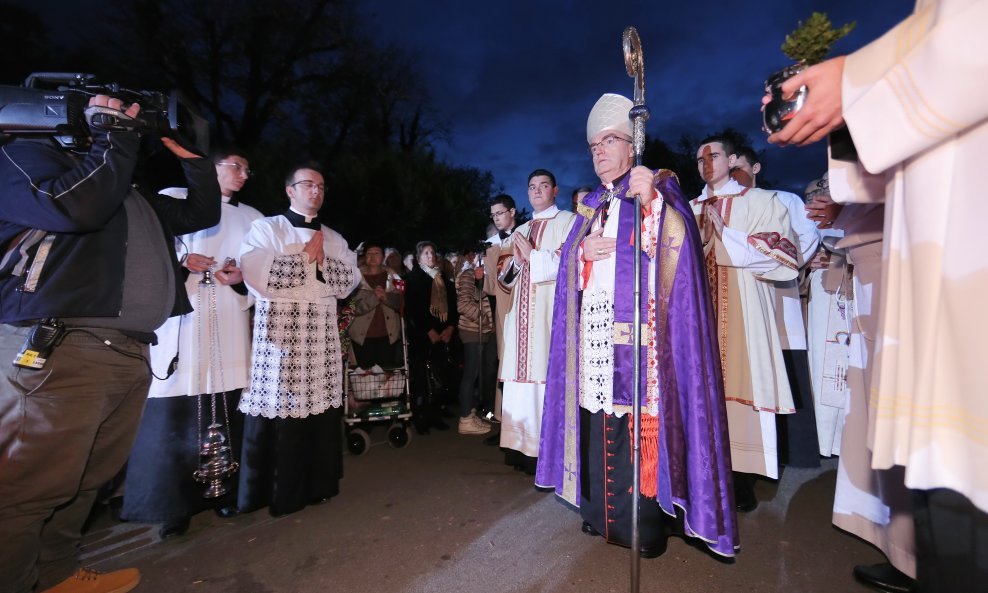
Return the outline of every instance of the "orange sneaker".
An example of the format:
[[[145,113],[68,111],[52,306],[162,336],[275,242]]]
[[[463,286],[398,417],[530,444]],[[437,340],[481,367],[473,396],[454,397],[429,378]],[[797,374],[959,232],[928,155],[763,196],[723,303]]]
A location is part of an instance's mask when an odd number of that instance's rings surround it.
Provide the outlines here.
[[[44,591],[41,593],[125,593],[135,588],[140,583],[140,574],[137,569],[129,568],[106,573],[102,573],[88,568],[79,568],[74,574],[55,586]]]

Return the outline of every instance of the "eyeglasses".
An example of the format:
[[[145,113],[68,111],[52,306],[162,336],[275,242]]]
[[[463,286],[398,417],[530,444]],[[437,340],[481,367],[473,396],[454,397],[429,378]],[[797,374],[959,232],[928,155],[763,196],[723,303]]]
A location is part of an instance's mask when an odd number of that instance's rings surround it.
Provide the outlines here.
[[[218,162],[214,164],[217,166],[223,166],[234,167],[237,173],[249,178],[253,174],[252,170],[243,165],[239,163],[231,162]]]
[[[608,135],[596,143],[588,144],[588,150],[591,155],[594,154],[597,148],[610,148],[615,145],[616,142],[621,141],[630,143],[632,141],[613,135]]]
[[[509,211],[507,210],[503,210],[499,212],[493,212],[489,215],[491,219],[495,219],[499,217],[509,213]]]
[[[321,193],[325,193],[325,184],[316,183],[310,180],[303,180],[291,184],[291,187],[301,186],[303,190],[310,191],[316,190]]]

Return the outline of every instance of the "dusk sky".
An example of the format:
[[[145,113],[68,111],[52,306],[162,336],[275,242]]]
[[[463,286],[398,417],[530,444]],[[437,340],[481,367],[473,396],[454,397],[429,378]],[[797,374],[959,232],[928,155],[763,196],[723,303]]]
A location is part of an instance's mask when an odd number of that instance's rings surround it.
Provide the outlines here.
[[[835,54],[852,51],[883,33],[909,13],[914,5],[906,0],[813,0],[725,3],[720,2],[512,0],[488,2],[441,0],[358,0],[357,5],[364,16],[364,27],[381,46],[392,44],[406,51],[430,92],[433,106],[450,131],[449,141],[436,144],[438,155],[450,163],[492,171],[498,184],[526,208],[526,176],[534,168],[546,168],[555,172],[560,186],[560,205],[566,205],[575,186],[597,184],[586,149],[585,126],[588,111],[603,92],[615,92],[630,96],[634,85],[624,69],[621,43],[624,27],[636,25],[643,43],[647,102],[652,114],[646,130],[673,147],[683,133],[699,137],[730,125],[750,135],[757,150],[766,149],[759,110],[764,78],[790,62],[779,49],[787,33],[815,10],[826,12],[836,26],[854,20],[858,27],[836,47]],[[784,189],[801,193],[806,181],[818,177],[826,167],[823,143],[808,149],[767,149],[763,174]],[[25,3],[53,17],[53,29],[65,31],[91,16],[84,4],[65,0],[31,0]]]
[[[560,186],[560,205],[569,204],[569,194],[576,186],[598,184],[586,151],[585,120],[595,101],[606,91],[632,95],[634,83],[625,72],[621,43],[624,28],[632,24],[638,29],[644,50],[646,102],[652,114],[646,131],[673,146],[683,133],[699,137],[730,125],[749,134],[758,150],[766,148],[759,110],[764,78],[790,62],[779,49],[787,33],[815,10],[828,13],[835,26],[857,20],[857,28],[836,47],[835,53],[848,53],[874,39],[910,13],[914,4],[905,0],[722,2],[623,1],[503,0],[493,2],[365,0],[360,5],[380,43],[392,43],[413,51],[440,114],[453,131],[449,144],[438,146],[438,153],[450,162],[492,171],[497,183],[526,207],[526,175],[539,166],[554,171]],[[763,173],[786,188],[800,193],[810,179],[819,177],[826,166],[824,145],[806,149],[768,149]]]

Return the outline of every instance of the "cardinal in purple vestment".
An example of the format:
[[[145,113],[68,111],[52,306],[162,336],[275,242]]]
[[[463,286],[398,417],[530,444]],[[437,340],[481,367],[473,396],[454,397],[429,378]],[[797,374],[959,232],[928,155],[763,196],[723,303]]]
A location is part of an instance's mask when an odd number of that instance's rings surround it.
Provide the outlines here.
[[[566,501],[580,508],[584,532],[602,535],[608,542],[630,546],[632,530],[632,439],[634,295],[634,257],[641,258],[640,375],[642,414],[639,538],[641,555],[652,558],[664,552],[670,533],[700,539],[717,555],[733,557],[739,547],[724,396],[717,339],[698,232],[689,204],[672,172],[633,166],[629,99],[607,93],[594,105],[587,122],[587,139],[600,185],[577,205],[578,218],[562,248],[556,286],[550,353],[536,481],[537,486],[551,488]],[[641,250],[636,251],[633,244],[635,196],[639,196],[643,214]]]

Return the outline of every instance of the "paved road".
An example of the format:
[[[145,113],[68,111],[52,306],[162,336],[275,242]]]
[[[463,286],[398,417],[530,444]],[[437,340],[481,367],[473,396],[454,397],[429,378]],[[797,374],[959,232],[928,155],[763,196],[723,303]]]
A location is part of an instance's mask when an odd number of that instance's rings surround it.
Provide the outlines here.
[[[113,522],[106,516],[98,517],[86,539],[85,561],[104,571],[134,565],[144,573],[138,593],[354,593],[621,592],[630,590],[630,552],[581,533],[579,515],[550,494],[534,490],[531,479],[504,465],[499,449],[481,445],[481,438],[434,432],[431,436],[415,437],[406,449],[393,449],[383,442],[383,433],[371,434],[376,443],[362,456],[347,455],[341,494],[327,503],[276,519],[263,510],[226,520],[206,512],[195,517],[186,536],[159,541],[156,526]],[[870,546],[833,528],[829,522],[837,463],[828,459],[820,470],[787,470],[779,482],[760,481],[755,489],[761,503],[757,510],[740,518],[742,550],[734,562],[724,563],[675,538],[664,556],[641,562],[641,592],[712,593],[724,592],[861,593],[869,590],[854,582],[850,572],[854,564],[881,562],[882,556]]]

